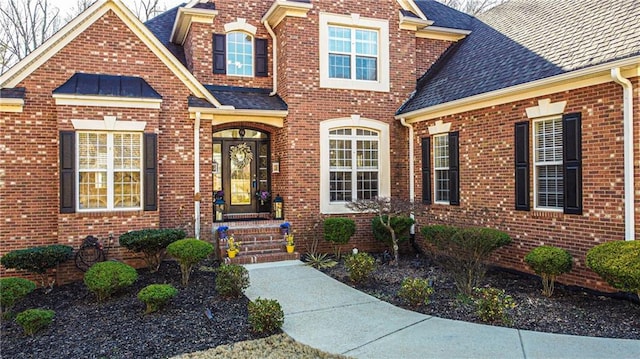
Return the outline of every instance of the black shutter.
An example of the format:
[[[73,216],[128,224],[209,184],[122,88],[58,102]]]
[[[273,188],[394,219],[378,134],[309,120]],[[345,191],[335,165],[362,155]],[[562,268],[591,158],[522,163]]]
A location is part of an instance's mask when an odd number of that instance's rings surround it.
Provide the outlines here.
[[[525,122],[520,122],[515,124],[514,134],[515,180],[515,209],[517,210],[530,211],[529,182],[529,121]]]
[[[425,204],[432,204],[431,185],[431,176],[430,145],[430,138],[428,137],[426,138],[422,138],[421,146],[422,148],[422,202]]]
[[[59,147],[60,169],[60,213],[75,213],[75,132],[71,131],[60,131]]]
[[[267,39],[255,39],[255,76],[260,77],[268,77],[268,43]]]
[[[582,150],[581,141],[581,113],[571,113],[563,116],[563,164],[564,186],[564,213],[569,214],[582,214],[582,177],[581,154]]]
[[[459,132],[452,132],[448,134],[449,157],[449,201],[450,205],[460,205],[459,186]]]
[[[157,210],[157,135],[152,133],[145,133],[144,138],[144,211],[153,211]]]
[[[222,34],[213,34],[213,74],[226,74],[226,35]]]

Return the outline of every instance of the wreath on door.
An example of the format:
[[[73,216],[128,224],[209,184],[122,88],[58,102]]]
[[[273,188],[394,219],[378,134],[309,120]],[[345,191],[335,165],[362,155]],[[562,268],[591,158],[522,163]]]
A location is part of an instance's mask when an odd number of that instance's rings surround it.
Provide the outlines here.
[[[245,142],[236,146],[231,146],[230,151],[230,155],[233,165],[237,167],[238,169],[242,169],[251,163],[252,159],[253,159],[253,155],[250,148]]]

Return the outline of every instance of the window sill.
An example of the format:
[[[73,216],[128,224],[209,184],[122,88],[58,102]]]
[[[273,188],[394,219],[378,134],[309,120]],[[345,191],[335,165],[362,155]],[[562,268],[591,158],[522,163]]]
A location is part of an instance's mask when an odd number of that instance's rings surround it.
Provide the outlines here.
[[[68,213],[77,217],[125,217],[135,215],[141,215],[146,212],[141,209],[137,209],[133,210],[112,210],[90,211],[81,211],[73,213]],[[147,211],[150,212],[158,212],[156,211]]]
[[[551,210],[545,210],[536,209],[532,210],[531,215],[532,217],[543,218],[560,218],[564,215],[563,211]]]

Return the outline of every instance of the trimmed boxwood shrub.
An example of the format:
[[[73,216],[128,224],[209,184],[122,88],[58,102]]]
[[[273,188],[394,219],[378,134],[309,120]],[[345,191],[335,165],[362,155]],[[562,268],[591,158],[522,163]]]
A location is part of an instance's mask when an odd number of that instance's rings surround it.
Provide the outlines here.
[[[334,251],[337,258],[340,258],[340,244],[346,244],[355,233],[356,229],[356,224],[354,220],[348,218],[336,217],[334,218],[325,218],[323,224],[324,240],[334,243]]]
[[[10,311],[17,302],[28,294],[35,290],[36,286],[32,281],[26,279],[10,277],[11,278],[4,278],[0,279],[0,313],[6,312]]]
[[[84,282],[88,289],[95,294],[99,302],[102,302],[110,297],[116,292],[133,284],[138,276],[136,270],[132,267],[124,263],[111,261],[100,262],[93,265],[88,269],[84,276]]]
[[[145,229],[143,230],[133,231],[123,234],[119,238],[119,243],[126,248],[134,252],[142,253],[145,261],[150,271],[154,272],[158,270],[165,255],[166,247],[170,244],[186,237],[186,233],[180,229]]]
[[[573,262],[573,258],[569,252],[561,248],[550,246],[540,246],[530,251],[525,257],[525,261],[537,275],[541,277],[543,285],[543,294],[549,298],[553,293],[555,284],[555,280],[558,275],[571,271]]]
[[[146,307],[145,314],[148,314],[159,310],[163,306],[171,299],[178,294],[178,290],[169,284],[151,284],[139,291],[137,295],[138,299],[145,303]]]
[[[429,297],[433,294],[434,290],[430,285],[428,279],[418,278],[406,278],[401,282],[401,287],[398,293],[398,296],[408,302],[410,305],[415,307],[420,305],[429,303]]]
[[[250,282],[248,271],[245,267],[233,264],[222,264],[216,271],[215,287],[219,294],[225,297],[239,297],[243,295],[245,289],[248,288]]]
[[[48,282],[47,271],[70,259],[73,255],[73,248],[69,245],[52,245],[33,247],[25,249],[10,251],[0,258],[0,263],[7,268],[25,270],[40,275],[41,279],[41,285],[43,286],[50,285],[54,284]]]
[[[360,252],[352,255],[347,256],[345,260],[345,266],[349,274],[350,279],[354,282],[361,282],[365,280],[372,274],[376,267],[375,263],[375,259],[369,254],[364,252]]]
[[[619,290],[636,293],[640,298],[640,240],[632,241],[614,241],[604,243],[592,248],[587,252],[586,261],[587,266],[595,272],[613,287]]]
[[[248,321],[253,331],[259,333],[273,333],[281,329],[284,322],[284,313],[278,301],[276,300],[257,298],[256,300],[248,303]]]
[[[182,239],[172,243],[167,246],[167,253],[178,260],[181,270],[181,281],[184,286],[188,285],[189,277],[193,266],[208,257],[214,250],[212,245],[207,242],[193,238],[188,238],[186,239]]]
[[[36,309],[29,309],[22,312],[17,315],[15,320],[23,329],[26,335],[32,335],[45,328],[50,325],[56,313],[52,310]]]

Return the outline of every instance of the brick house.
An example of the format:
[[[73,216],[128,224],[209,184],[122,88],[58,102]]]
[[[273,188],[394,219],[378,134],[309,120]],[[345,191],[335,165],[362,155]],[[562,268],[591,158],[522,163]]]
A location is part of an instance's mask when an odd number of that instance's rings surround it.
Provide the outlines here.
[[[431,0],[327,1],[323,0],[191,1],[142,24],[119,0],[99,0],[0,78],[1,194],[0,255],[14,249],[57,242],[77,247],[89,233],[104,239],[135,229],[184,226],[194,237],[217,241],[215,200],[224,200],[223,224],[260,238],[285,220],[291,223],[300,252],[310,243],[318,214],[354,217],[359,229],[349,245],[372,251],[383,249],[370,238],[370,216],[349,212],[344,203],[356,198],[395,196],[416,201],[418,224],[445,222],[493,226],[511,234],[515,242],[494,258],[502,266],[524,270],[523,255],[542,242],[568,249],[576,259],[575,271],[559,279],[565,283],[607,289],[583,264],[585,251],[601,241],[635,239],[640,215],[633,202],[639,195],[638,144],[640,56],[640,6],[629,0],[615,0],[606,9],[594,0],[554,2],[513,0],[474,19]],[[70,262],[57,270],[62,282],[82,275]],[[134,255],[116,246],[109,255],[136,263]],[[284,200],[284,219],[274,219],[274,198]],[[291,258],[276,252],[271,260]]]

